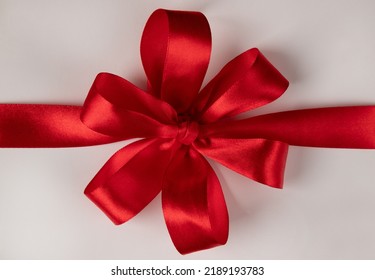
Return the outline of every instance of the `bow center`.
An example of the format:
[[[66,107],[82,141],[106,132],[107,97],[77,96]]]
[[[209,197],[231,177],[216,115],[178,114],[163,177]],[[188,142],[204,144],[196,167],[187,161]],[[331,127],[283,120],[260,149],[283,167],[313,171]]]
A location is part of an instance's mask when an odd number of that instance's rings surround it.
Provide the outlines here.
[[[189,121],[185,121],[178,124],[178,133],[176,137],[177,140],[181,143],[186,145],[190,145],[197,137],[199,133],[199,127],[197,122],[191,121],[187,120]]]

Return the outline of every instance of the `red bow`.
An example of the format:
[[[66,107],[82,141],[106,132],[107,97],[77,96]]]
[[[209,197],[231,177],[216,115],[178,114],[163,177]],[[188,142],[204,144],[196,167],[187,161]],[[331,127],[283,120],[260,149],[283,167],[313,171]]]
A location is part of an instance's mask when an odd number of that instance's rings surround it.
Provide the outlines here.
[[[266,59],[257,49],[250,49],[229,62],[212,81],[199,92],[209,61],[211,49],[211,38],[209,25],[203,14],[196,12],[157,10],[152,14],[145,27],[141,43],[141,53],[143,65],[148,78],[148,92],[143,91],[120,77],[106,73],[100,73],[94,81],[83,107],[56,105],[0,105],[0,147],[56,147],[83,146],[107,143],[132,138],[144,138],[121,149],[111,157],[86,188],[85,193],[115,224],[122,224],[137,214],[161,191],[164,217],[173,242],[179,252],[183,254],[212,247],[226,243],[228,234],[228,216],[225,202],[218,178],[203,155],[215,160],[235,171],[261,183],[278,188],[282,187],[288,144],[304,146],[354,148],[375,148],[375,107],[371,106],[312,109],[282,112],[238,120],[231,118],[243,112],[265,105],[280,97],[288,86],[288,82]]]

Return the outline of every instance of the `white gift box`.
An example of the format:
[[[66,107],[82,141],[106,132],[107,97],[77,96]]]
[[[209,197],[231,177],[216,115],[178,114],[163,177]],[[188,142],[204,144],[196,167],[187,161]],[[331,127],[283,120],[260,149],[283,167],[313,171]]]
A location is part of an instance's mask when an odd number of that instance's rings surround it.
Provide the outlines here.
[[[220,180],[225,194],[230,217],[230,233],[227,245],[183,256],[175,250],[164,223],[159,196],[131,221],[116,227],[83,193],[85,186],[113,153],[131,141],[93,147],[52,149],[0,149],[0,259],[375,259],[375,150],[351,150],[290,147],[283,191],[266,187],[210,161]],[[354,105],[375,105],[375,53],[374,18],[375,2],[367,0],[351,1],[330,0],[321,2],[304,0],[275,1],[220,0],[194,1],[42,1],[0,0],[0,103],[36,103],[81,105],[97,73],[104,71],[120,75],[142,88],[146,82],[139,54],[139,43],[145,21],[156,8],[202,11],[209,20],[212,32],[213,46],[211,61],[205,82],[212,78],[229,60],[249,48],[258,47],[291,83],[286,93],[278,100],[249,114],[253,115],[301,108]]]

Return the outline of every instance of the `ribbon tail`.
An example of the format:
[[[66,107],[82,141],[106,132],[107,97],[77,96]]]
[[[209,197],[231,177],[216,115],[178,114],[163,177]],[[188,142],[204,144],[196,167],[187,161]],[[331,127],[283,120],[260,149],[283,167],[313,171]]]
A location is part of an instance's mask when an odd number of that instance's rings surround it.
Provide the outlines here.
[[[167,142],[164,140],[157,139],[153,140],[141,140],[133,143],[116,152],[107,162],[92,180],[85,190],[85,194],[116,224],[124,223],[140,212],[148,203],[152,201],[161,190],[162,182],[164,175],[171,158],[173,141]]]
[[[224,198],[219,181],[208,162],[196,151],[188,146],[182,145],[176,152],[167,170],[163,185],[162,194],[162,203],[165,220],[172,240],[176,248],[181,254],[185,254],[196,251],[210,248],[216,246],[225,244],[227,240],[229,223],[227,210]]]
[[[49,147],[53,148],[60,147],[72,147],[96,145],[120,141],[121,139],[103,135],[90,129],[83,124],[80,119],[80,115],[82,107],[78,106],[58,105],[40,105],[18,104],[0,104],[0,147],[29,148]]]
[[[243,175],[249,178],[266,185],[277,188],[282,188],[283,185],[284,173],[288,149],[288,145],[282,142],[263,139],[235,139],[212,138],[208,139],[200,139],[194,142],[194,147],[200,152],[206,156]]]
[[[300,146],[338,148],[350,148],[371,149],[375,148],[375,106],[352,106],[348,107],[338,107],[322,108],[288,111],[269,114],[241,120],[207,126],[202,137],[245,138],[262,138],[287,143],[291,145]]]

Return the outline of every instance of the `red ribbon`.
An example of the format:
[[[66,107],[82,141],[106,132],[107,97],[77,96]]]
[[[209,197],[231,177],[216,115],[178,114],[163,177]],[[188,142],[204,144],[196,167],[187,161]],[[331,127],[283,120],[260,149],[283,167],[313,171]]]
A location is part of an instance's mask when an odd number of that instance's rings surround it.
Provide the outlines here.
[[[138,213],[161,191],[164,217],[172,240],[178,251],[183,254],[212,247],[226,243],[228,234],[228,216],[225,202],[218,178],[203,155],[215,160],[237,172],[263,184],[278,188],[282,187],[285,162],[289,145],[349,148],[375,148],[375,106],[322,108],[282,112],[238,120],[231,118],[243,112],[265,105],[280,97],[288,86],[288,82],[266,59],[257,49],[250,49],[229,62],[208,85],[199,92],[209,61],[211,49],[211,38],[209,25],[203,14],[196,12],[157,10],[152,14],[145,27],[141,43],[141,55],[149,86],[147,93],[120,77],[102,72],[96,77],[83,106],[45,105],[22,105],[16,104],[0,105],[0,147],[70,147],[103,144],[131,138],[144,138],[121,149],[113,155],[88,185],[84,193],[116,224],[124,223]]]

